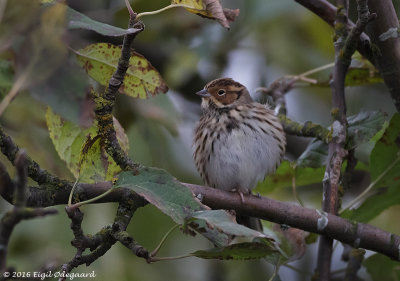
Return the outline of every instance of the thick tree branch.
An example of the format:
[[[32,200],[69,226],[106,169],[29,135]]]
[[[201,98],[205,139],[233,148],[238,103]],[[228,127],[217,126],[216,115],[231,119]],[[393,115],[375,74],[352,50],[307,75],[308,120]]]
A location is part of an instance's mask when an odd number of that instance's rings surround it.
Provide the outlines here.
[[[328,158],[325,175],[323,181],[323,196],[322,207],[323,211],[336,215],[338,206],[338,192],[341,169],[344,157],[347,155],[347,151],[344,149],[347,133],[346,109],[344,88],[345,86],[345,77],[350,63],[347,58],[348,54],[341,53],[344,49],[345,42],[347,37],[347,30],[345,27],[347,20],[347,11],[343,1],[336,1],[338,6],[337,15],[335,25],[335,64],[333,72],[333,76],[331,81],[332,97],[332,114],[335,122],[332,124],[333,134],[333,138],[329,144],[328,153]],[[315,273],[317,280],[322,281],[330,281],[330,275],[333,239],[325,236],[321,236],[319,242],[317,265]]]
[[[244,203],[241,202],[241,198],[238,194],[192,184],[185,184],[196,196],[200,194],[203,199],[203,203],[214,209],[223,209],[234,210],[238,213],[248,216],[256,217],[280,224],[284,224],[307,231],[325,235],[331,238],[354,246],[363,248],[381,253],[395,259],[400,259],[398,248],[400,245],[400,237],[385,231],[366,224],[353,222],[330,214],[326,215],[322,212],[313,209],[303,208],[291,203],[282,202],[264,197],[250,196],[246,197]],[[41,202],[46,204],[42,207],[63,204],[68,202],[69,193],[43,189],[36,187],[31,187],[27,195],[27,202],[28,206],[40,206]],[[144,206],[147,202],[131,190],[127,188],[117,188],[112,192],[94,203],[123,202],[126,200],[133,202],[137,206]],[[97,196],[112,188],[112,182],[104,182],[95,184],[82,184],[77,187],[75,193],[77,197],[86,200]],[[90,237],[93,239],[99,239],[97,245],[102,242],[100,232]],[[50,198],[43,201],[32,200],[32,198]]]
[[[390,233],[367,224],[352,222],[334,215],[312,209],[301,207],[291,203],[277,201],[266,197],[246,196],[243,204],[239,194],[224,191],[207,187],[190,184],[184,184],[189,187],[196,196],[200,195],[203,203],[214,209],[220,209],[235,210],[238,214],[260,218],[266,220],[280,224],[284,224],[307,231],[321,234],[333,239],[352,245],[357,248],[363,248],[378,252],[400,261],[400,254],[398,250],[400,245],[400,236]]]
[[[391,28],[399,28],[399,22],[393,4],[392,0],[370,0],[369,5],[370,11],[377,14],[377,20],[369,25],[367,31],[372,41],[379,49],[379,55],[376,56],[376,60],[377,66],[391,94],[396,109],[400,112],[400,38],[391,38],[383,41],[379,40],[379,36]]]
[[[335,64],[331,83],[332,95],[332,113],[334,120],[332,127],[332,140],[329,144],[328,157],[328,162],[323,182],[323,197],[322,210],[328,213],[336,214],[339,202],[338,191],[340,182],[341,170],[344,158],[347,156],[348,152],[345,148],[347,133],[346,106],[345,97],[345,78],[351,62],[351,58],[357,47],[358,41],[362,33],[369,21],[375,18],[376,14],[370,14],[367,5],[367,0],[357,0],[358,19],[356,24],[349,33],[345,26],[348,21],[347,17],[346,2],[337,0],[337,16],[335,24]],[[316,276],[321,281],[330,281],[330,269],[333,239],[324,236],[320,238]]]
[[[326,0],[296,0],[294,1],[300,4],[314,13],[334,28],[334,26],[337,12],[337,8]],[[370,38],[363,32],[358,39],[357,50],[372,63],[375,64],[374,55],[371,49]],[[354,28],[354,24],[351,20],[347,20],[345,25],[348,30]],[[381,0],[375,0],[379,2]]]

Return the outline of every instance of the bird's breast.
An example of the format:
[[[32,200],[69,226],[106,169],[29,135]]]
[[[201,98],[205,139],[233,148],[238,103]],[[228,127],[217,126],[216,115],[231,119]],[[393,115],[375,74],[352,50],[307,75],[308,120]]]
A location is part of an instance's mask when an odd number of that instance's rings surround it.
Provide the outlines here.
[[[220,189],[229,190],[235,189],[246,192],[254,188],[258,181],[263,180],[266,174],[274,172],[282,157],[282,141],[285,145],[284,137],[279,123],[276,128],[265,121],[266,119],[258,113],[247,112],[243,109],[239,108],[239,110],[232,110],[219,116],[210,117],[206,125],[202,129],[197,131],[195,143],[196,151],[194,155],[197,166],[206,184]],[[282,136],[277,136],[277,134],[282,134]]]

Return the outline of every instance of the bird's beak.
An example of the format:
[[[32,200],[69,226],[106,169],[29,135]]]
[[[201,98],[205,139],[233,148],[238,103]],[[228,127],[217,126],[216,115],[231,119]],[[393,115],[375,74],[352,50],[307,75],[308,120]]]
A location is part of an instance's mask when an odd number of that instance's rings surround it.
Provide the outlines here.
[[[209,97],[212,95],[205,89],[204,89],[200,91],[195,94],[198,95],[202,97]]]

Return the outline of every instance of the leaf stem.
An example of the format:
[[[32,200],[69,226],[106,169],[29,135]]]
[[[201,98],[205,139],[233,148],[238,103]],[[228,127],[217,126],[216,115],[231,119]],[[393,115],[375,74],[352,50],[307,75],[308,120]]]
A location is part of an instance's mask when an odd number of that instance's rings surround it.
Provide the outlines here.
[[[73,205],[73,207],[78,208],[83,205],[93,203],[93,202],[98,200],[104,197],[113,191],[116,188],[110,188],[110,189],[101,194],[100,195],[85,201],[79,202]]]
[[[191,254],[187,254],[189,255],[184,255],[173,257],[157,257],[159,258],[152,257],[148,260],[151,262],[155,262],[169,260],[174,260],[181,259],[189,257],[190,257],[194,256]]]
[[[348,203],[346,207],[343,208],[340,212],[341,215],[345,210],[347,210],[351,208],[365,197],[368,192],[388,173],[399,161],[400,159],[400,155],[397,156],[397,157],[384,171],[372,182],[370,184],[363,192],[349,203]]]
[[[280,266],[278,265],[279,263],[279,259],[281,258],[278,258],[278,261],[276,265],[275,266],[274,271],[272,275],[269,280],[269,281],[273,281],[276,276],[277,276]]]
[[[70,192],[68,202],[68,204],[69,208],[72,204],[72,200],[73,194],[75,190],[77,184],[79,180],[79,177],[78,177],[75,182]]]
[[[192,9],[194,8],[183,4],[171,4],[167,6],[158,10],[153,11],[149,12],[146,12],[140,13],[136,16],[136,20],[137,19],[144,16],[154,15],[162,12],[172,8],[179,7],[188,8],[192,8]]]
[[[175,225],[169,230],[167,232],[161,240],[157,247],[151,252],[150,256],[152,257],[156,256],[158,252],[166,240],[167,238],[172,232],[174,230],[180,225],[178,224]]]

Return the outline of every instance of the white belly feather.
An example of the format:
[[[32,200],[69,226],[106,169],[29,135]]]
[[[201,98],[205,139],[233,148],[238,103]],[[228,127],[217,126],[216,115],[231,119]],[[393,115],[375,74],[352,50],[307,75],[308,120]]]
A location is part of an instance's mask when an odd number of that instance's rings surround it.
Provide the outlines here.
[[[255,126],[257,132],[242,124],[240,128],[235,129],[228,133],[221,134],[220,138],[214,142],[214,150],[215,154],[211,154],[209,162],[206,169],[210,182],[217,188],[229,191],[233,188],[242,192],[248,192],[255,187],[258,182],[264,179],[266,175],[274,172],[281,159],[279,144],[277,140],[270,135],[263,132]]]

